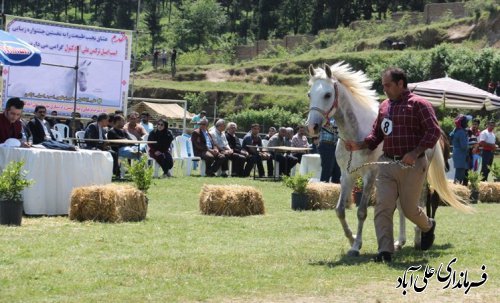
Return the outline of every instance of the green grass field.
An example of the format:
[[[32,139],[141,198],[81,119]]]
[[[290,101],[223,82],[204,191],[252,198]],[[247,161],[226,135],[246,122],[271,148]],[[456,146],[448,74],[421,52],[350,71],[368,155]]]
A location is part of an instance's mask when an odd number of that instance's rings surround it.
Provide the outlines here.
[[[295,212],[290,209],[290,190],[279,183],[230,178],[177,177],[169,179],[156,180],[149,193],[150,200],[147,218],[144,222],[115,224],[70,221],[67,217],[38,217],[24,218],[22,227],[0,227],[0,302],[191,302],[195,301],[222,302],[377,302],[499,302],[500,248],[499,220],[500,208],[499,204],[478,204],[474,215],[465,215],[447,207],[438,208],[435,246],[427,252],[416,251],[411,247],[413,240],[396,256],[392,265],[374,263],[369,260],[376,252],[376,242],[373,224],[373,208],[369,209],[361,255],[358,259],[345,256],[349,247],[334,211]],[[263,192],[266,208],[266,215],[239,218],[207,216],[200,214],[198,207],[198,196],[203,183],[218,184],[234,183],[255,186]],[[467,269],[469,281],[481,281],[481,264],[485,264],[489,280],[480,287],[471,289],[467,296],[462,289],[442,289],[445,285],[432,278],[424,292],[419,294],[412,290],[404,297],[397,280],[410,265],[427,264],[437,269],[441,262],[446,266],[455,256],[459,259],[452,267],[458,273]],[[356,212],[349,209],[348,216],[351,227],[355,228]],[[408,226],[409,237],[413,238],[412,226]]]

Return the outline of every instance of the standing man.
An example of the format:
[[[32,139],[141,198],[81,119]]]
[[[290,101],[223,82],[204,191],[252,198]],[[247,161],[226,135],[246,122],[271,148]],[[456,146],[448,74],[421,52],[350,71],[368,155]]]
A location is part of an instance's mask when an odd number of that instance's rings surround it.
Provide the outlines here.
[[[192,120],[191,118],[191,123],[194,124],[194,129],[195,129],[199,128],[199,124],[200,120],[206,117],[206,111],[202,110],[198,115],[193,116]]]
[[[400,68],[389,68],[382,73],[382,83],[387,99],[380,104],[378,116],[373,125],[372,131],[362,142],[346,141],[346,150],[353,151],[366,148],[373,150],[383,141],[383,158],[401,162],[412,167],[406,168],[396,164],[390,165],[381,165],[376,183],[377,193],[374,219],[379,252],[375,259],[376,262],[391,262],[394,249],[393,224],[393,215],[396,208],[396,201],[399,197],[401,207],[405,216],[422,230],[421,249],[426,250],[430,248],[434,241],[435,220],[427,217],[425,211],[418,206],[421,190],[426,176],[427,162],[425,155],[425,150],[434,147],[440,136],[440,129],[433,108],[427,100],[412,93],[408,90],[406,73]]]
[[[320,155],[321,165],[322,170],[321,171],[320,181],[328,183],[329,182],[339,184],[340,182],[341,173],[340,168],[337,162],[335,153],[338,140],[338,129],[335,121],[332,117],[329,124],[322,127],[320,131],[318,151]]]
[[[10,98],[7,102],[5,110],[0,116],[0,143],[4,143],[7,139],[12,138],[20,140],[22,139],[22,123],[20,119],[21,117],[24,106],[24,102],[15,96],[14,98]],[[25,147],[29,147],[25,142],[21,142],[21,146]]]
[[[490,170],[488,166],[491,166],[493,162],[494,154],[496,147],[495,143],[496,141],[496,136],[494,131],[495,127],[495,121],[492,120],[487,123],[487,128],[480,133],[479,138],[479,146],[482,147],[482,163],[481,172],[483,176],[483,180],[487,181]]]
[[[173,48],[172,51],[170,61],[171,59],[171,68],[172,76],[175,76],[176,64],[177,52],[175,48]]]

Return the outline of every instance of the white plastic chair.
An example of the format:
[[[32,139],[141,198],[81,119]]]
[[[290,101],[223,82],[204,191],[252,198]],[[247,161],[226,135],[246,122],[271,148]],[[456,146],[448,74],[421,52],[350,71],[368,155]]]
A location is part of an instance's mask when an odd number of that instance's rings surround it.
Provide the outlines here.
[[[62,136],[59,132],[54,129],[50,129],[50,130],[56,141],[61,142],[63,141],[63,137]]]
[[[60,142],[61,142],[64,140],[66,140],[71,143],[72,140],[69,139],[70,135],[70,129],[68,125],[60,123],[56,123],[53,128],[56,131],[60,134],[60,138],[62,138],[59,140],[55,139]]]
[[[205,175],[204,162],[206,161],[202,161],[200,157],[194,156],[194,153],[192,144],[191,139],[183,136],[176,136],[175,140],[178,150],[177,156],[182,160],[181,162],[185,167],[185,175],[190,177],[193,164],[193,162],[197,161],[201,161],[200,168],[200,173],[203,177]]]
[[[78,139],[77,144],[78,146],[82,148],[86,147],[85,141],[83,141],[85,138],[85,131],[78,131],[75,133],[75,137]]]

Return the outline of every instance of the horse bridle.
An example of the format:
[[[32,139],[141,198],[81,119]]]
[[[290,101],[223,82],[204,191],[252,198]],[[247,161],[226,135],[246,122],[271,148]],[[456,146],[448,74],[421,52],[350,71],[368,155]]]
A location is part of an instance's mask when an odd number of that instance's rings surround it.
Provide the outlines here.
[[[334,87],[335,97],[334,101],[332,104],[332,105],[328,111],[323,111],[321,108],[314,106],[309,109],[311,111],[316,111],[320,113],[326,121],[327,122],[323,125],[325,126],[329,126],[330,124],[330,119],[329,115],[332,111],[333,109],[338,107],[338,96],[339,96],[338,92],[338,88],[337,81],[334,82]]]

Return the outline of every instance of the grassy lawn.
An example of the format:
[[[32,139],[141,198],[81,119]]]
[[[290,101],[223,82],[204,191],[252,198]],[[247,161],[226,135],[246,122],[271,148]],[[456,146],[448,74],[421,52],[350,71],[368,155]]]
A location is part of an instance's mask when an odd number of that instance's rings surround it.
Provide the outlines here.
[[[419,252],[408,246],[395,256],[395,261],[390,265],[371,263],[370,258],[377,252],[373,223],[373,208],[369,209],[361,257],[351,258],[344,255],[349,248],[334,211],[295,212],[290,209],[290,191],[279,183],[256,181],[248,179],[211,179],[196,177],[178,177],[169,179],[156,180],[149,194],[150,199],[147,220],[139,223],[108,224],[89,222],[82,223],[70,221],[67,217],[46,217],[24,218],[22,228],[0,227],[0,302],[175,302],[198,301],[221,302],[367,302],[461,302],[499,302],[500,298],[498,291],[500,271],[500,237],[499,228],[500,204],[478,204],[476,214],[464,215],[446,207],[439,208],[435,245],[429,252]],[[263,192],[267,215],[240,218],[205,216],[198,211],[198,196],[203,183],[220,184],[235,183],[255,186]],[[437,269],[441,262],[446,266],[454,256],[459,259],[452,267],[458,274],[467,269],[469,281],[481,281],[481,264],[487,265],[488,280],[482,287],[471,289],[468,295],[464,295],[464,289],[443,290],[444,285],[434,277],[429,280],[427,289],[419,294],[412,290],[404,297],[397,280],[410,265],[427,264]],[[350,224],[354,229],[356,214],[353,209],[348,214]]]

